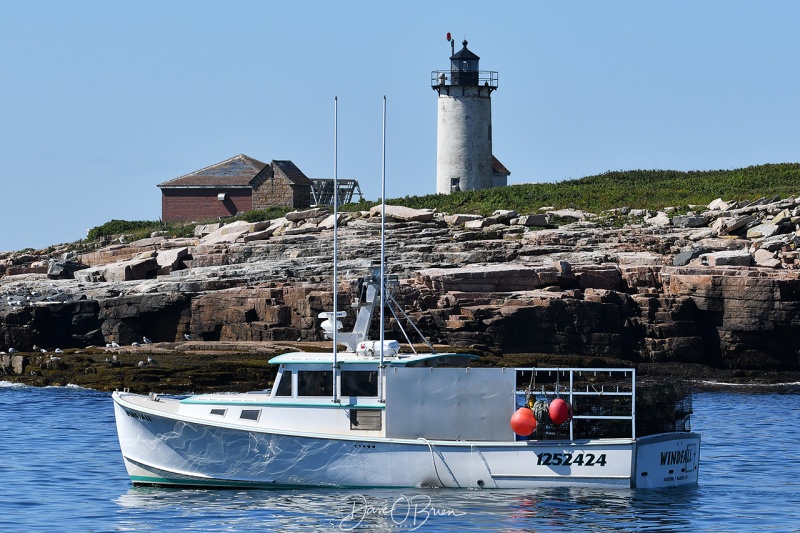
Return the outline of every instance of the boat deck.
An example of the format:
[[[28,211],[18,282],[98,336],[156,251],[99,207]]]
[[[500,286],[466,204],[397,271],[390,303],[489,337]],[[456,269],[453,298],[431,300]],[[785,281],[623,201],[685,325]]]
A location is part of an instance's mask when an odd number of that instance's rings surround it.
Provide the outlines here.
[[[180,400],[176,398],[163,398],[157,395],[152,394],[148,396],[130,393],[118,392],[119,397],[129,404],[147,410],[152,410],[171,415],[177,415],[180,405]]]

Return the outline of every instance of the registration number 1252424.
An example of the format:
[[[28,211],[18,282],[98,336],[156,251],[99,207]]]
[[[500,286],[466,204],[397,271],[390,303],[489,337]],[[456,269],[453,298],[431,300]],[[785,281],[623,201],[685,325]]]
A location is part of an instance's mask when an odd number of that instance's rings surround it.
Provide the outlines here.
[[[558,452],[555,453],[543,452],[538,454],[537,465],[550,466],[584,466],[588,467],[595,466],[606,466],[606,454],[601,454],[597,455],[593,453],[578,453],[574,454],[569,452],[562,453]]]

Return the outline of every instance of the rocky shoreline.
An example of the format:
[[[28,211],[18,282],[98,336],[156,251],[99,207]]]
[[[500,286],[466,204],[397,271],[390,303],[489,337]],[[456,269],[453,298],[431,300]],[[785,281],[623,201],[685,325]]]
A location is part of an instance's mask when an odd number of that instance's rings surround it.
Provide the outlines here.
[[[599,214],[547,209],[532,215],[500,210],[489,218],[387,206],[387,271],[398,278],[392,295],[434,343],[483,355],[484,365],[547,364],[592,365],[604,360],[638,368],[647,374],[757,385],[800,382],[800,233],[800,202],[793,198],[763,200],[740,205],[719,200],[682,214],[621,209]],[[80,370],[91,388],[140,388],[180,391],[229,386],[260,389],[269,384],[268,356],[322,341],[318,313],[332,308],[331,258],[333,217],[326,210],[312,209],[264,223],[239,222],[198,226],[192,238],[171,239],[158,235],[132,242],[122,239],[85,253],[50,251],[0,254],[0,372],[0,379],[57,385]],[[379,207],[371,212],[339,214],[339,302],[356,299],[359,279],[379,256]],[[177,370],[164,368],[165,358],[173,358]],[[387,329],[396,330],[399,322],[392,317]],[[161,362],[147,365],[146,354]],[[204,384],[201,374],[217,376]],[[108,380],[90,384],[104,374]]]
[[[217,392],[242,392],[262,390],[272,386],[277,369],[267,363],[271,357],[291,351],[311,351],[328,349],[331,344],[327,341],[300,343],[257,342],[204,342],[158,343],[144,347],[137,347],[69,349],[58,354],[28,353],[19,356],[26,359],[25,371],[16,373],[9,368],[0,371],[0,381],[37,386],[78,386],[106,392],[125,389],[138,393],[183,394]],[[648,383],[679,382],[693,391],[733,391],[747,393],[800,393],[800,372],[720,369],[698,364],[638,363],[611,358],[593,358],[592,364],[613,367],[636,367],[640,382]],[[557,367],[586,366],[579,356],[521,354],[504,363],[525,366]],[[477,364],[491,366],[496,361],[486,360]],[[441,351],[447,347],[436,346]]]

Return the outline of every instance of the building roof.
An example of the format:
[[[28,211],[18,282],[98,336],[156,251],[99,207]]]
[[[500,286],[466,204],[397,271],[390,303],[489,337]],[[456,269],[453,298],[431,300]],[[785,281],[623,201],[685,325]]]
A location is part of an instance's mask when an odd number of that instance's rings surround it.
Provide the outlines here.
[[[239,188],[250,187],[253,180],[268,164],[242,154],[240,154],[229,159],[157,185],[161,188],[184,187],[192,188],[203,187],[226,187]]]
[[[492,166],[493,172],[499,174],[510,175],[510,171],[492,154]]]
[[[302,185],[313,186],[311,181],[291,160],[273,160],[271,163],[273,170],[279,169],[285,176],[288,179],[295,185]]]

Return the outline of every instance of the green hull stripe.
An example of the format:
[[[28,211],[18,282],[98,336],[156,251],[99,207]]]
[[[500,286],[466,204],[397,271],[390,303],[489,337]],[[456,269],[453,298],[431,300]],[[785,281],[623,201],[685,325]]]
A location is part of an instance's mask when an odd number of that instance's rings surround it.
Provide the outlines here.
[[[298,489],[302,488],[315,489],[339,489],[347,487],[333,484],[283,484],[263,482],[250,482],[242,481],[238,482],[221,480],[208,480],[174,479],[146,476],[129,476],[134,485],[148,485],[171,486],[185,488],[232,488],[241,489],[245,488],[258,489]],[[362,489],[411,488],[403,485],[358,485],[360,486],[349,487]]]
[[[276,402],[234,402],[222,400],[210,400],[191,398],[182,399],[181,404],[210,405],[219,405],[223,406],[248,408],[255,407],[308,407],[338,409],[366,409],[381,410],[385,408],[383,405],[365,404],[339,404],[331,402],[324,403]]]
[[[257,488],[261,487],[268,488],[275,487],[275,483],[263,482],[233,481],[220,480],[190,479],[175,479],[151,476],[141,476],[131,475],[130,479],[135,484],[164,485],[189,486],[226,487],[238,488],[245,487],[250,487]]]

